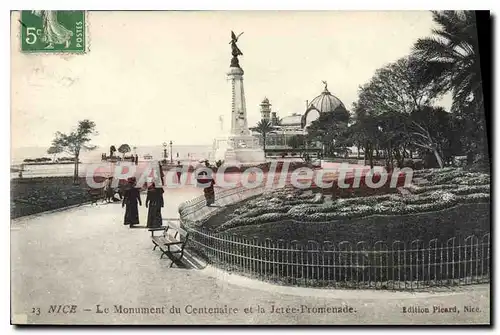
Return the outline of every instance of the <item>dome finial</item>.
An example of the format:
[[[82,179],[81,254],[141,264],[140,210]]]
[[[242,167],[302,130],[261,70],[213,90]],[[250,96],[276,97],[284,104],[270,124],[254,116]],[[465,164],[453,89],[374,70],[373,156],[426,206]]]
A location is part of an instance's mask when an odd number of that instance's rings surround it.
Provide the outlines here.
[[[328,85],[327,83],[328,82],[323,80],[322,83],[326,86],[324,88],[324,92],[328,92],[327,84]]]

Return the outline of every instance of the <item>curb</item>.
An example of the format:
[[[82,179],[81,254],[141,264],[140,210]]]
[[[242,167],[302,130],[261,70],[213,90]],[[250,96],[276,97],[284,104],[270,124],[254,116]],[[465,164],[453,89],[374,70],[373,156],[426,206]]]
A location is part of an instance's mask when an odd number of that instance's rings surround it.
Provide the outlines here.
[[[202,274],[222,281],[232,285],[269,292],[269,293],[308,297],[314,297],[347,300],[383,300],[406,299],[417,299],[443,297],[455,295],[466,295],[472,291],[490,293],[490,284],[482,284],[456,287],[452,290],[420,291],[413,292],[409,291],[377,290],[373,289],[341,289],[288,286],[271,283],[228,272],[212,265],[209,265],[198,271]]]

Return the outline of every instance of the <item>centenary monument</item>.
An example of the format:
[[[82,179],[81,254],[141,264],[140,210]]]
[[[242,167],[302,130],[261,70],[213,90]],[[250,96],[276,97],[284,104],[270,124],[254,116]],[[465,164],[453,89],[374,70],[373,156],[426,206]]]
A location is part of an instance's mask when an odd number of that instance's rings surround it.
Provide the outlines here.
[[[225,136],[215,139],[214,144],[214,154],[216,159],[223,159],[226,163],[230,162],[247,163],[260,163],[265,162],[265,157],[264,152],[260,146],[258,138],[252,135],[248,127],[243,80],[244,71],[240,66],[238,56],[242,56],[243,54],[236,44],[242,33],[237,36],[234,32],[231,32],[231,41],[232,57],[229,72],[227,73],[229,81],[231,82],[232,98],[231,123],[230,133]]]

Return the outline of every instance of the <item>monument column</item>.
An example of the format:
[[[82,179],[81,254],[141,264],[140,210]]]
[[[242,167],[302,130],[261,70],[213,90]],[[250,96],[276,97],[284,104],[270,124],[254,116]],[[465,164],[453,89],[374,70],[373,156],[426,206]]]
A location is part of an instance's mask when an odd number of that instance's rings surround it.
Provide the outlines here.
[[[231,66],[229,71],[227,75],[231,83],[232,97],[232,104],[231,108],[232,112],[231,117],[231,131],[230,131],[232,135],[252,135],[248,127],[245,98],[244,88],[243,81],[243,77],[244,71],[238,66]]]

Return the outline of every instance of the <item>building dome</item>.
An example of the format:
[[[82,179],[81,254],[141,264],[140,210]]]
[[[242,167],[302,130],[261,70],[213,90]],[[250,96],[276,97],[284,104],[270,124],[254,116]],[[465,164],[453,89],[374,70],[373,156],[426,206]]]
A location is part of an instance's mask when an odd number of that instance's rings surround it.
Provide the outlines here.
[[[307,127],[315,120],[319,117],[320,114],[325,113],[332,112],[339,107],[345,107],[341,100],[336,97],[329,92],[327,88],[327,84],[324,80],[323,82],[325,85],[324,91],[318,96],[314,98],[311,102],[307,104],[307,108],[302,118],[301,123],[302,128]]]
[[[294,114],[293,115],[284,117],[281,120],[280,125],[283,126],[300,126],[301,124],[302,115]]]
[[[336,97],[329,92],[325,83],[325,88],[323,92],[318,96],[313,99],[308,105],[308,109],[313,108],[317,109],[321,113],[331,112],[340,106],[345,108],[345,107],[341,100]]]

